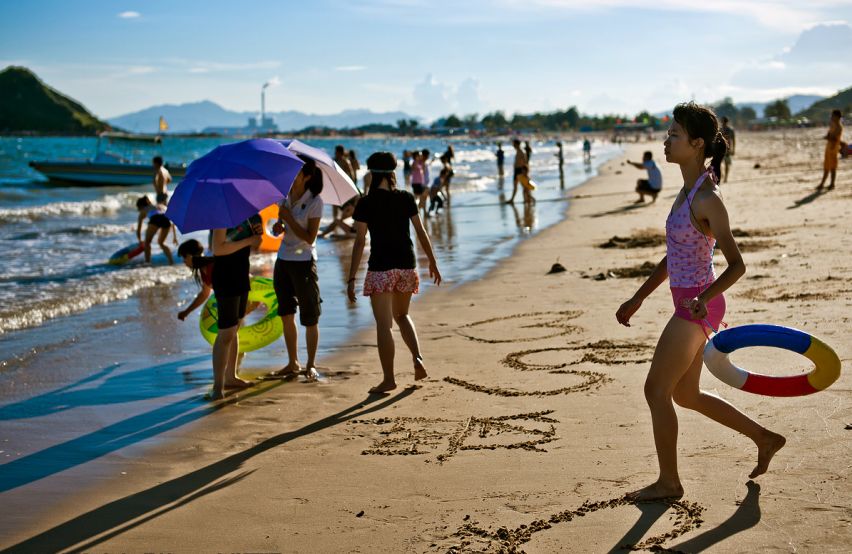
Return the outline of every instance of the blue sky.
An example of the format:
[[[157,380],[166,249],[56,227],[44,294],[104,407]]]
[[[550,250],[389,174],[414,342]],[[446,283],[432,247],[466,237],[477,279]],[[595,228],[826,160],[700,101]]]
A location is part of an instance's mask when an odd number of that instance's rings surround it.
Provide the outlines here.
[[[132,0],[25,1],[0,1],[0,66],[15,64],[29,66],[47,83],[79,100],[100,117],[111,117],[162,103],[180,103],[208,99],[234,110],[258,110],[260,87],[265,81],[274,83],[267,91],[267,109],[327,113],[353,108],[387,111],[400,109],[428,118],[451,113],[480,113],[500,109],[510,113],[554,110],[574,105],[589,113],[659,111],[688,98],[710,102],[729,95],[738,101],[766,100],[797,92],[831,94],[852,84],[852,0],[779,1],[775,0],[656,0],[650,3],[631,0],[364,0],[268,1]]]

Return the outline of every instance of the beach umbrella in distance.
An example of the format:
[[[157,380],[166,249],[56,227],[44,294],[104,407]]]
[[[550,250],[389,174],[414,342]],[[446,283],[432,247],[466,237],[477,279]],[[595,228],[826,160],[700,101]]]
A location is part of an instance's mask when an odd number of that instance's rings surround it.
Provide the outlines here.
[[[287,195],[294,180],[304,162],[278,141],[270,139],[253,139],[219,146],[190,164],[185,176],[176,188],[169,202],[166,215],[182,233],[203,230],[234,227],[264,208],[281,200]]]
[[[360,191],[352,180],[334,160],[324,151],[294,139],[280,141],[289,151],[314,160],[323,174],[323,188],[320,197],[325,204],[339,206],[360,193]]]

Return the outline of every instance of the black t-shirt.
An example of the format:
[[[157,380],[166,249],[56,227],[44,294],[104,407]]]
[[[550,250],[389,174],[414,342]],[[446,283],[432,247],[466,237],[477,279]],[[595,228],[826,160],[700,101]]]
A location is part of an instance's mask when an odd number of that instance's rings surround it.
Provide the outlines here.
[[[379,188],[372,190],[357,203],[353,219],[367,224],[371,240],[371,249],[368,265],[369,271],[385,271],[393,269],[414,269],[416,264],[412,240],[410,236],[410,218],[418,213],[418,208],[414,197],[410,192],[402,190],[391,191]]]
[[[231,254],[214,257],[212,276],[212,286],[216,297],[227,297],[240,296],[250,290],[250,247],[247,246]]]

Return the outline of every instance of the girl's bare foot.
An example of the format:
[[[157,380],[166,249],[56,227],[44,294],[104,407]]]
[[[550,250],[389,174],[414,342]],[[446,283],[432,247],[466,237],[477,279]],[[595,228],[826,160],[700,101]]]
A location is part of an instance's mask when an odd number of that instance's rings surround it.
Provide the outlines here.
[[[306,382],[318,382],[321,376],[314,366],[308,366],[305,372]]]
[[[237,378],[233,380],[227,380],[224,385],[225,389],[230,389],[247,388],[253,386],[252,382]]]
[[[425,367],[423,363],[423,358],[417,355],[414,359],[414,377],[415,381],[419,381],[428,377]]]
[[[626,495],[626,499],[630,501],[645,501],[658,500],[670,498],[678,498],[682,497],[684,493],[683,488],[680,483],[668,484],[657,482],[636,491],[631,492]]]
[[[224,390],[212,390],[204,396],[204,400],[216,401],[225,398]]]
[[[748,477],[754,478],[765,473],[768,469],[769,464],[773,457],[785,444],[786,440],[783,436],[767,430],[761,440],[757,441],[758,451],[758,463]]]
[[[369,393],[384,393],[396,389],[396,385],[394,381],[389,382],[383,381],[379,384],[369,389]]]
[[[289,363],[285,366],[279,370],[272,372],[267,375],[270,377],[285,377],[290,376],[297,375],[301,373],[302,369],[299,363],[295,362],[296,363]]]

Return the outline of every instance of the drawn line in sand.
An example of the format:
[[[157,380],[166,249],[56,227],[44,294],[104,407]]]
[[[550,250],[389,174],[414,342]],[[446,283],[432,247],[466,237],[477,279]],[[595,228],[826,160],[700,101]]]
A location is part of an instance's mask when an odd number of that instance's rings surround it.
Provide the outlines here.
[[[581,392],[597,388],[613,380],[606,375],[596,371],[564,368],[583,363],[595,363],[608,365],[650,362],[650,358],[643,356],[651,348],[637,343],[619,342],[605,340],[596,342],[564,347],[548,347],[521,351],[508,354],[501,362],[508,367],[522,371],[545,371],[552,374],[573,375],[583,378],[582,382],[570,386],[547,390],[535,391],[524,391],[496,386],[486,386],[449,376],[444,377],[444,381],[476,392],[505,397],[536,396],[551,396]],[[523,361],[524,357],[543,352],[566,351],[582,351],[587,350],[579,360],[549,364],[536,364]],[[641,358],[629,357],[630,354],[643,354]]]
[[[548,417],[554,410],[495,417],[468,417],[462,420],[416,417],[401,417],[354,420],[349,423],[383,427],[379,432],[384,438],[376,439],[371,448],[362,451],[362,455],[430,455],[439,450],[444,450],[434,458],[440,465],[461,451],[509,449],[519,449],[537,452],[548,452],[541,446],[558,439],[554,425],[558,420]],[[549,424],[546,428],[527,427],[514,422],[535,422]],[[525,440],[515,440],[512,435],[529,437]],[[493,442],[497,439],[505,439],[501,442]]]
[[[460,538],[460,543],[449,546],[447,553],[458,554],[469,552],[522,552],[520,547],[531,540],[534,534],[549,529],[558,524],[570,522],[575,519],[604,509],[641,504],[627,499],[626,495],[613,499],[594,502],[587,500],[576,509],[555,513],[544,519],[539,519],[512,529],[502,526],[495,530],[479,528],[475,522],[464,523],[452,536]],[[674,512],[670,519],[674,519],[674,527],[670,531],[650,537],[639,543],[618,545],[620,549],[635,550],[667,551],[661,546],[666,542],[678,537],[701,526],[703,522],[701,516],[705,508],[695,503],[682,500],[665,500],[653,502],[667,504]],[[647,504],[652,502],[641,502]]]
[[[581,315],[581,311],[568,310],[570,311],[548,311],[517,314],[492,318],[463,325],[456,329],[456,333],[470,340],[491,344],[515,342],[526,342],[545,339],[568,334],[578,330],[578,327],[568,324],[564,321],[577,318]],[[537,329],[555,330],[547,334],[529,337],[519,336],[508,338],[484,338],[463,330],[476,328],[492,323],[511,320],[514,330]],[[535,318],[539,319],[548,315],[548,319],[536,321],[532,323],[524,325],[517,320]],[[505,330],[505,326],[501,326],[501,330]]]

